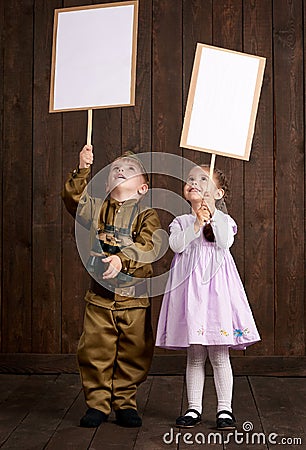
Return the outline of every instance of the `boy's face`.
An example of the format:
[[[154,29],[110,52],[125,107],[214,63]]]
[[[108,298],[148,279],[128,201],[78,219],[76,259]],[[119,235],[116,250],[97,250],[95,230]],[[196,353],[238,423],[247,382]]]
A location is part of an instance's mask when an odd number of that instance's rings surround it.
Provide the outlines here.
[[[126,194],[126,199],[133,197],[137,194],[140,189],[147,191],[147,184],[145,183],[145,179],[138,162],[128,157],[123,157],[113,162],[111,165],[106,188],[108,193],[110,191],[113,195],[115,191]]]

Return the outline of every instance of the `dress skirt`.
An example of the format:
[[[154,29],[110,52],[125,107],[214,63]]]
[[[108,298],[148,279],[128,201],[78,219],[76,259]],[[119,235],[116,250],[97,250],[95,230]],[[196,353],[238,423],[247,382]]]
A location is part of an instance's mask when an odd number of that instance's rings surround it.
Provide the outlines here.
[[[207,242],[202,233],[199,237],[193,240],[182,253],[176,253],[172,262],[160,312],[156,341],[156,346],[168,349],[184,349],[192,344],[213,345],[224,345],[234,349],[241,350],[256,342],[260,339],[249,303],[235,263],[229,249],[219,248],[215,242]],[[185,215],[182,225],[187,227],[194,219],[192,215]]]

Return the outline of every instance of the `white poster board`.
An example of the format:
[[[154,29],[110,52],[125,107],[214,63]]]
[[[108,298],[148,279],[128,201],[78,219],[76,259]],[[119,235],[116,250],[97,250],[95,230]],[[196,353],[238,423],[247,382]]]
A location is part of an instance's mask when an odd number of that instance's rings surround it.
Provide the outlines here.
[[[138,0],[60,9],[55,10],[53,40],[50,99],[50,112],[129,106],[135,104],[136,53],[137,39]]]
[[[198,43],[196,51],[181,138],[180,146],[201,151],[245,160],[249,160],[260,93],[265,65],[265,58]]]

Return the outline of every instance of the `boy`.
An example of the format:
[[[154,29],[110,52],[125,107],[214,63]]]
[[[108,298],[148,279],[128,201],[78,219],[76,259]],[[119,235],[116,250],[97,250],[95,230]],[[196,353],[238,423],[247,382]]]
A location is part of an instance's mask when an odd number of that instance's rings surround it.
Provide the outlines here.
[[[69,212],[87,222],[87,228],[93,228],[105,257],[100,259],[95,269],[91,287],[85,297],[86,304],[83,333],[80,339],[77,353],[80,372],[88,411],[81,419],[80,427],[96,427],[107,420],[112,408],[115,412],[117,423],[122,426],[131,427],[140,427],[143,423],[137,412],[136,399],[137,386],[146,379],[151,364],[154,347],[150,315],[150,306],[145,279],[152,276],[152,262],[157,259],[160,248],[160,240],[157,233],[161,227],[156,211],[152,209],[140,209],[139,202],[148,190],[148,178],[142,163],[131,151],[119,157],[111,164],[106,189],[108,196],[104,201],[90,197],[86,192],[87,180],[93,160],[92,145],[85,145],[80,153],[78,169],[74,170],[66,181],[62,195],[66,207]],[[92,251],[92,255],[100,255]]]

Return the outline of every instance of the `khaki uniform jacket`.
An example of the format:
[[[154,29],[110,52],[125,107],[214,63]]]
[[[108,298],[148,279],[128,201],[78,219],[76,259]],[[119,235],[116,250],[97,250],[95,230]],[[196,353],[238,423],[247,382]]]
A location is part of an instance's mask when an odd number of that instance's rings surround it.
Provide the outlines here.
[[[62,198],[69,213],[81,223],[85,227],[95,236],[97,229],[104,230],[105,225],[113,225],[115,229],[128,228],[131,216],[136,205],[138,211],[131,227],[132,239],[127,239],[123,248],[116,254],[122,261],[122,272],[136,278],[149,278],[153,275],[152,262],[158,259],[161,246],[161,239],[158,232],[161,228],[160,222],[156,212],[153,208],[141,209],[139,202],[133,199],[122,203],[110,198],[104,200],[92,197],[87,192],[87,179],[90,173],[90,169],[77,169],[70,173],[62,191]],[[86,295],[85,300],[91,303],[111,309],[121,309],[150,306],[148,297],[135,298],[119,296],[115,294],[113,299],[104,297],[94,292],[94,286]]]

